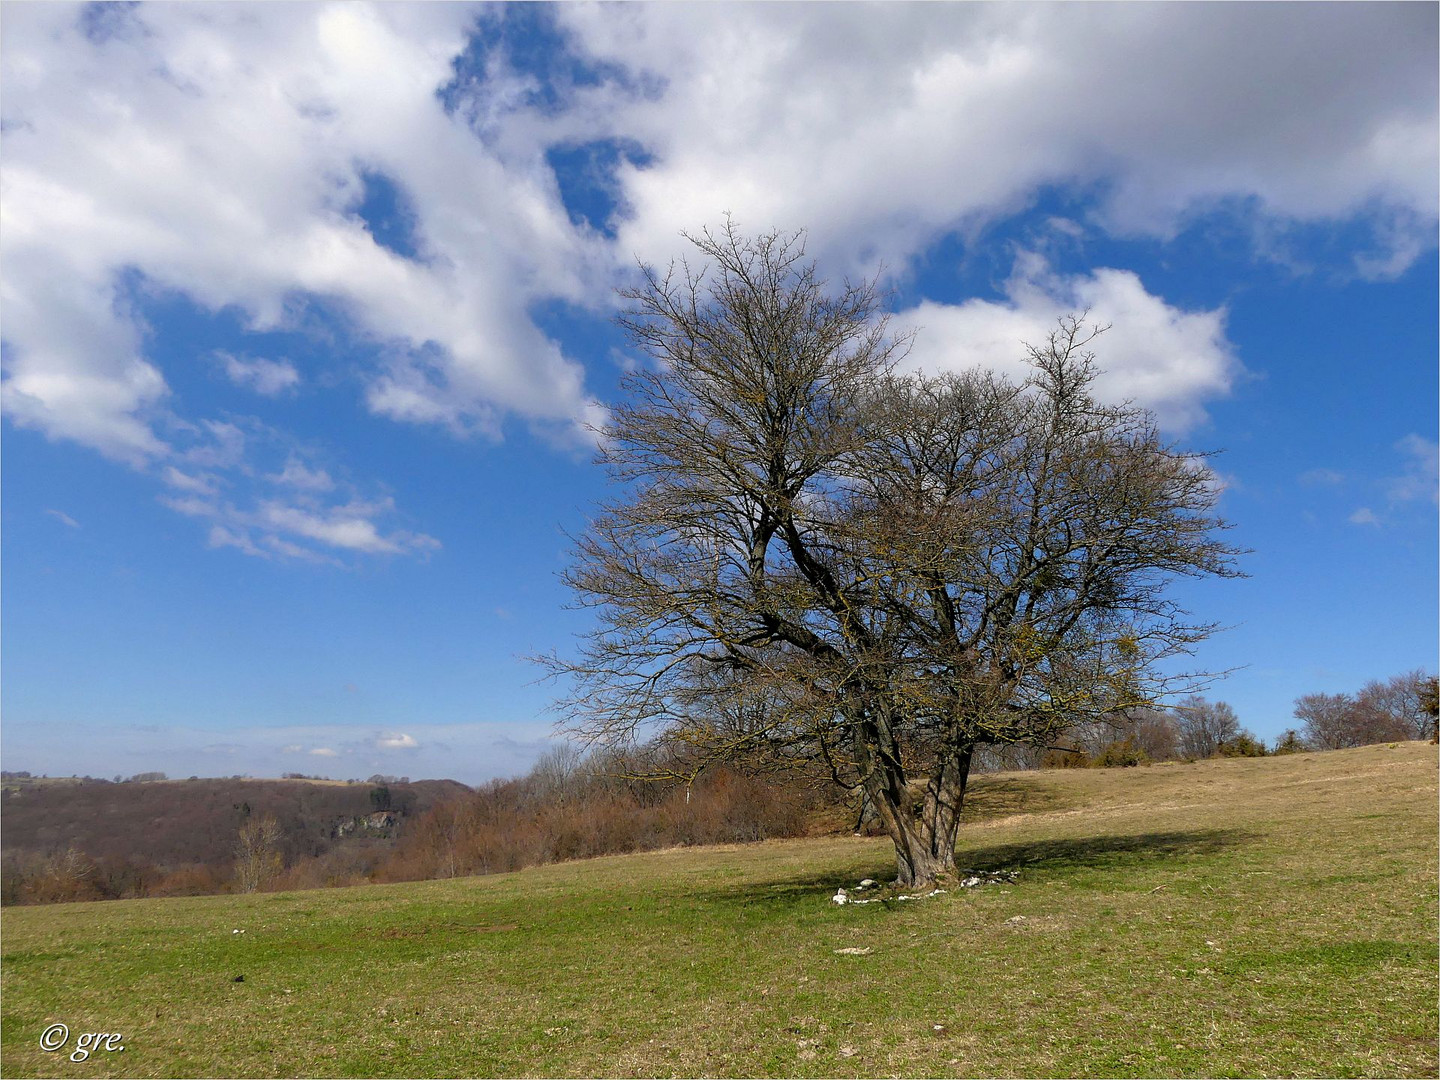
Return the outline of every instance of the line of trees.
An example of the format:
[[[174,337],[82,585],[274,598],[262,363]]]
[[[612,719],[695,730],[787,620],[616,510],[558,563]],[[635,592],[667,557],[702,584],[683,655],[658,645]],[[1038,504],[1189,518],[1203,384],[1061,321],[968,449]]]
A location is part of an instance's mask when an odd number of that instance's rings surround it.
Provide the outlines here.
[[[725,768],[706,770],[692,781],[643,781],[642,774],[687,771],[687,765],[650,746],[625,754],[603,752],[588,755],[563,744],[544,754],[529,774],[471,789],[451,781],[408,781],[376,776],[387,783],[345,786],[269,781],[198,781],[192,784],[122,786],[92,779],[51,787],[25,785],[4,793],[5,850],[0,875],[0,903],[21,904],[315,888],[502,872],[560,860],[685,845],[750,841],[804,834],[828,807],[817,793],[786,788]],[[396,824],[379,831],[342,827],[379,809],[395,816]],[[843,823],[849,810],[834,803],[831,824]]]
[[[625,752],[602,750],[586,754],[566,743],[547,752],[526,777],[493,782],[464,797],[444,802],[413,821],[371,877],[376,881],[414,880],[504,872],[562,860],[700,844],[750,842],[771,838],[803,835],[828,812],[832,827],[844,822],[850,811],[822,789],[783,785],[724,766],[702,770],[690,780],[681,779],[689,764],[675,759],[667,748],[654,744]],[[668,780],[647,778],[669,773]]]
[[[1354,694],[1343,693],[1333,694],[1317,693],[1302,696],[1295,701],[1294,717],[1302,723],[1299,731],[1290,733],[1309,748],[1324,750],[1345,748],[1384,742],[1435,739],[1440,708],[1440,684],[1435,676],[1415,669],[1383,681],[1371,681]]]
[[[1294,713],[1301,725],[1284,730],[1269,747],[1244,725],[1228,703],[1191,695],[1171,710],[1142,708],[1072,727],[1047,747],[1022,746],[990,748],[976,762],[981,769],[1016,769],[1138,765],[1153,762],[1202,760],[1215,757],[1245,757],[1348,748],[1371,744],[1415,740],[1435,740],[1440,706],[1440,680],[1420,669],[1370,682],[1355,694],[1309,694],[1296,699]]]
[[[435,781],[338,784],[267,780],[211,779],[164,783],[119,783],[89,778],[48,781],[8,772],[0,799],[3,848],[0,852],[0,904],[203,894],[287,886],[302,887],[362,880],[387,855],[395,828],[341,828],[382,809],[401,821],[469,788],[452,781]]]

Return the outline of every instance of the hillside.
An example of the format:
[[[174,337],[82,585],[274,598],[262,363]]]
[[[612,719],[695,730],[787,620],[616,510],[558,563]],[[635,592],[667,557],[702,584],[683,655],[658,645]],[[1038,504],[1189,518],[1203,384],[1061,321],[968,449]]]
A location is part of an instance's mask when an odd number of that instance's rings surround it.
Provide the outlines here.
[[[162,876],[189,868],[199,891],[209,891],[228,874],[239,827],[250,816],[274,815],[282,827],[281,855],[287,866],[328,856],[338,847],[358,847],[376,838],[362,834],[336,836],[340,827],[379,808],[394,811],[401,819],[468,790],[464,785],[448,780],[385,784],[383,808],[376,801],[377,784],[308,780],[266,780],[233,778],[114,783],[102,780],[9,779],[0,791],[0,842],[11,888],[27,859],[73,848],[99,864],[96,874],[114,877],[118,896],[129,878],[142,878],[154,885]],[[206,870],[203,880],[192,872]]]
[[[1436,749],[1412,743],[1315,754],[1128,769],[1003,774],[978,778],[961,858],[974,869],[1019,871],[1014,883],[953,890],[924,901],[835,906],[835,888],[892,872],[887,841],[845,836],[601,858],[487,877],[304,892],[10,908],[5,911],[1,1035],[6,1076],[74,1075],[81,1066],[37,1045],[46,1025],[123,1034],[124,1052],[98,1053],[82,1065],[86,1075],[373,1075],[380,1076],[599,1075],[1436,1076]]]

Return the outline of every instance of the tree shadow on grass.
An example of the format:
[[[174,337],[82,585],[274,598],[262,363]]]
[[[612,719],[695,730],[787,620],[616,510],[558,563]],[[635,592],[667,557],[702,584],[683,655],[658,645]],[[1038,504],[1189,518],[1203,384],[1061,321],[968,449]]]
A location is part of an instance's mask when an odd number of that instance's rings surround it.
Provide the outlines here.
[[[982,774],[973,779],[966,793],[964,805],[965,822],[986,821],[1017,814],[1039,813],[1062,808],[1067,801],[1059,792],[1029,782],[1029,778],[1022,779],[1011,777],[990,776]]]
[[[1185,861],[1212,856],[1252,840],[1257,834],[1237,829],[1212,829],[1054,839],[956,850],[957,865],[965,870],[1021,870],[1017,885],[1023,886],[1037,872],[1055,873],[1084,868],[1128,872],[1167,861]],[[853,889],[854,884],[866,876],[886,885],[895,877],[894,859],[872,860],[846,868],[704,890],[693,894],[696,899],[746,904],[794,904],[832,895],[840,886]]]
[[[1253,839],[1257,834],[1237,829],[1198,830],[1053,839],[957,850],[957,865],[978,870],[1040,869],[1054,871],[1078,868],[1132,868],[1157,860],[1210,856]]]

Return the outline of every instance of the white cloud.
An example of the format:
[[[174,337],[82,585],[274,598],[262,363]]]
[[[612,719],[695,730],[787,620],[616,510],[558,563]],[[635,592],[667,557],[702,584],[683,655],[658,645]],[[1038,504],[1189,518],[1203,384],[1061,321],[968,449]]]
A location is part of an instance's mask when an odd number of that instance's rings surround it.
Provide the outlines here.
[[[386,498],[367,502],[356,499],[338,504],[268,499],[249,509],[221,499],[199,496],[161,497],[162,503],[179,514],[211,522],[208,544],[212,547],[233,547],[251,556],[334,562],[334,553],[380,555],[425,554],[441,549],[440,541],[425,534],[403,530],[383,531],[376,520],[394,512],[393,500]]]
[[[235,423],[227,421],[203,420],[197,425],[180,422],[176,426],[192,445],[187,449],[175,454],[176,459],[188,465],[209,468],[244,470],[249,444],[245,430]]]
[[[385,526],[398,512],[393,497],[385,493],[364,493],[357,484],[309,462],[312,450],[251,416],[177,427],[175,439],[194,443],[174,456],[185,468],[166,464],[157,474],[170,491],[158,497],[160,502],[177,513],[207,523],[210,548],[233,548],[254,557],[346,565],[345,556],[426,555],[440,548],[440,541],[423,533]]]
[[[1436,18],[1434,7],[1354,5],[1301,8],[1284,5],[853,5],[564,5],[555,12],[592,56],[644,77],[579,91],[580,117],[561,115],[552,126],[580,138],[596,123],[641,143],[657,160],[619,170],[622,195],[634,212],[620,230],[620,249],[659,259],[676,248],[676,233],[731,211],[747,229],[809,224],[818,249],[843,259],[900,264],[942,231],[1021,207],[1045,185],[1088,186],[1099,199],[1096,222],[1121,232],[1169,235],[1193,213],[1230,200],[1286,221],[1334,221],[1362,215],[1376,224],[1382,248],[1409,257],[1434,245],[1437,159]]]
[[[173,466],[166,465],[160,474],[166,485],[187,493],[201,495],[214,495],[218,491],[219,481],[214,475],[206,473],[192,474],[183,472]]]
[[[1380,522],[1376,514],[1369,507],[1360,507],[1350,514],[1348,519],[1351,524],[1362,525],[1378,526]]]
[[[275,396],[297,386],[300,381],[299,372],[290,361],[259,358],[242,358],[224,351],[216,352],[216,358],[228,378],[237,385],[247,387],[264,396]]]
[[[1440,501],[1440,446],[1434,441],[1412,433],[1407,435],[1395,444],[1395,449],[1400,452],[1404,460],[1404,468],[1400,475],[1392,478],[1387,484],[1388,494],[1392,502],[1406,502],[1418,500]]]
[[[70,528],[76,529],[80,528],[79,523],[69,515],[61,511],[54,509],[48,509],[44,512]]]
[[[375,744],[378,749],[411,749],[420,747],[418,742],[412,735],[401,733],[383,735],[376,739]]]
[[[334,749],[326,747],[318,747],[309,750],[309,754],[313,756],[324,757],[335,757],[339,756],[339,752]]]
[[[1302,485],[1314,487],[1333,487],[1342,484],[1345,480],[1345,475],[1337,470],[1322,467],[1306,471],[1299,476],[1299,481]]]
[[[1225,395],[1242,370],[1225,336],[1224,310],[1187,312],[1148,292],[1133,272],[1103,268],[1086,275],[1066,276],[1055,274],[1041,257],[1023,252],[1005,288],[1004,302],[972,300],[954,306],[927,301],[897,315],[897,323],[919,327],[906,366],[931,373],[984,366],[1021,379],[1027,371],[1023,342],[1042,345],[1062,315],[1089,311],[1088,321],[1112,327],[1092,344],[1103,373],[1097,382],[1097,393],[1110,401],[1133,400],[1153,410],[1167,429],[1182,433],[1205,419],[1204,401]]]
[[[344,759],[342,777],[397,772],[396,755],[374,745],[374,737],[343,723],[241,727],[225,731],[225,743],[217,743],[214,730],[167,725],[101,725],[83,732],[85,737],[57,743],[46,724],[6,720],[5,755],[37,773],[109,775],[161,769],[174,776],[246,773],[253,776],[274,777],[297,770],[296,755],[334,759],[334,765],[315,766],[333,772]],[[553,733],[547,720],[482,723],[427,723],[408,729],[418,746],[404,751],[404,771],[413,778],[453,778],[469,783],[525,773],[552,743]],[[311,748],[332,753],[311,754]]]
[[[152,6],[116,10],[103,35],[86,36],[84,8],[48,4],[7,15],[4,41],[6,154],[3,188],[4,407],[13,422],[88,445],[139,468],[173,454],[163,429],[174,424],[166,376],[144,352],[146,329],[130,303],[135,294],[178,293],[206,310],[231,309],[251,331],[292,327],[311,298],[331,304],[347,330],[386,355],[384,366],[360,372],[375,412],[494,434],[507,412],[554,429],[577,429],[593,413],[581,370],[526,315],[536,300],[593,296],[589,267],[609,264],[606,252],[571,226],[543,160],[507,161],[443,108],[435,91],[449,81],[474,11],[451,5],[306,4],[271,8]],[[414,208],[415,259],[381,246],[355,212],[369,174],[385,176]],[[292,364],[225,354],[219,359],[229,377],[263,394],[280,393],[300,379]]]
[[[319,509],[291,505],[275,500],[262,503],[257,514],[258,522],[281,533],[290,533],[337,548],[375,554],[397,554],[407,550],[418,551],[439,549],[439,542],[428,536],[402,532],[382,535],[372,518],[393,509],[393,502],[387,499],[376,503],[351,502],[343,505]]]
[[[606,416],[586,391],[585,374],[530,314],[557,301],[603,310],[632,255],[661,260],[681,248],[677,235],[733,212],[744,229],[809,226],[813,253],[840,270],[888,264],[897,274],[947,231],[965,231],[1028,206],[1046,186],[1092,197],[1088,218],[1053,220],[1053,228],[1166,236],[1215,206],[1240,207],[1262,237],[1301,223],[1364,222],[1373,240],[1358,269],[1378,277],[1398,273],[1434,244],[1437,138],[1434,5],[654,5],[549,7],[578,53],[626,73],[559,87],[558,106],[534,94],[538,78],[506,64],[503,34],[489,34],[486,64],[448,114],[435,91],[451,81],[478,11],[463,6],[320,4],[158,5],[109,9],[100,34],[79,6],[17,5],[7,8],[3,43],[5,168],[0,178],[0,289],[6,349],[0,403],[12,421],[152,472],[188,499],[210,501],[211,542],[256,554],[427,551],[427,536],[381,532],[371,516],[287,498],[226,510],[211,491],[183,487],[218,469],[227,485],[258,474],[235,421],[183,415],[137,306],[146,298],[180,296],[207,311],[234,313],[244,330],[300,329],[317,301],[364,356],[341,375],[361,381],[365,408],[392,419],[497,438],[512,415],[565,442]],[[1099,344],[1109,390],[1150,404],[1177,430],[1198,422],[1239,371],[1224,342],[1224,311],[1185,312],[1168,305],[1122,268],[1065,278],[1031,266],[1018,273],[1003,304],[922,305],[931,364],[957,364],[1036,335],[1060,310],[1087,305],[1116,329]],[[613,181],[622,212],[614,239],[571,224],[544,154],[553,147],[605,138],[634,140],[649,160],[620,163]],[[413,254],[378,242],[355,211],[378,176],[407,204]],[[297,387],[301,374],[289,361],[221,354],[231,380],[269,396]],[[285,470],[268,476],[297,494],[325,492],[324,472]]]
[[[329,491],[335,487],[335,482],[324,469],[310,469],[296,457],[292,456],[287,459],[283,472],[268,477],[275,483],[304,491],[318,492]]]

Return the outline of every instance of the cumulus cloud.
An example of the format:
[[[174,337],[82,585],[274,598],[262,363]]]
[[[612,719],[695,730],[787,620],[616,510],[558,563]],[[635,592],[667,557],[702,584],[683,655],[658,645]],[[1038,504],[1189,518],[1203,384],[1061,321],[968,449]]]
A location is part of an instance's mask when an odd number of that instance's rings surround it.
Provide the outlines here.
[[[1087,311],[1089,321],[1112,327],[1092,344],[1103,372],[1095,389],[1110,401],[1132,400],[1155,411],[1163,427],[1182,433],[1205,419],[1204,402],[1226,394],[1242,370],[1225,336],[1225,311],[1185,311],[1148,292],[1135,273],[1103,267],[1085,275],[1064,276],[1053,272],[1042,256],[1022,252],[1004,289],[1004,301],[971,300],[957,306],[925,301],[896,318],[919,329],[906,364],[929,373],[978,367],[1000,370],[1019,381],[1026,373],[1024,342],[1042,346],[1060,316]]]
[[[296,297],[317,297],[339,306],[352,330],[386,347],[393,357],[371,393],[373,406],[392,415],[490,428],[497,410],[555,423],[571,423],[588,408],[581,371],[524,314],[536,298],[579,294],[577,271],[591,261],[544,172],[508,166],[444,109],[435,92],[449,80],[471,16],[465,9],[320,4],[263,11],[223,4],[201,11],[163,5],[133,9],[105,40],[93,40],[76,8],[26,13],[7,23],[6,279],[21,301],[7,311],[6,335],[15,348],[15,393],[28,395],[19,416],[38,425],[75,390],[32,375],[55,367],[46,350],[62,316],[51,293],[33,295],[46,283],[86,282],[67,306],[95,331],[66,351],[68,364],[113,391],[90,410],[108,421],[59,432],[88,442],[155,450],[124,422],[165,389],[159,370],[116,349],[138,339],[136,323],[123,310],[122,270],[139,272],[148,287],[176,292],[207,308],[234,307],[254,330],[287,325]],[[408,258],[378,242],[356,211],[372,174],[403,192],[415,209],[416,258]],[[226,371],[264,393],[292,386],[293,367],[229,356]],[[417,398],[406,407],[395,400],[402,384]],[[429,380],[413,377],[427,360]]]
[[[335,757],[339,756],[339,752],[333,748],[325,747],[316,747],[308,751],[309,755],[321,757]]]
[[[465,47],[473,11],[455,6],[314,5],[257,9],[237,5],[116,7],[98,21],[80,7],[45,5],[8,15],[4,42],[6,158],[3,186],[4,409],[14,423],[81,443],[141,469],[178,456],[173,433],[218,421],[175,416],[166,374],[146,351],[145,298],[173,294],[209,311],[231,310],[253,331],[295,327],[308,301],[330,304],[346,333],[383,357],[358,371],[376,413],[496,435],[507,412],[553,430],[579,430],[596,415],[580,369],[526,314],[538,299],[581,299],[587,268],[608,258],[569,223],[548,170],[533,160],[507,162],[444,107],[436,92],[453,77],[452,63]],[[392,185],[414,209],[414,251],[407,256],[378,241],[358,209],[373,177]],[[287,361],[222,353],[216,358],[231,381],[272,396],[298,385],[300,373]],[[294,527],[362,550],[392,547],[351,522],[294,520]]]
[[[1391,502],[1406,502],[1418,500],[1440,501],[1440,446],[1434,441],[1412,433],[1407,435],[1395,444],[1395,449],[1401,453],[1404,464],[1402,472],[1388,481],[1387,490]]]
[[[413,736],[403,733],[385,734],[376,739],[375,746],[380,749],[413,749],[419,747],[419,743]]]
[[[1360,507],[1350,514],[1348,519],[1350,523],[1358,525],[1373,526],[1378,526],[1380,523],[1379,519],[1372,509],[1365,507]]]
[[[317,306],[332,316],[365,409],[393,420],[498,438],[511,416],[564,443],[605,419],[580,366],[541,326],[534,313],[568,303],[603,312],[633,255],[660,261],[682,248],[677,234],[733,212],[744,229],[808,226],[814,254],[838,269],[905,268],[939,238],[1025,209],[1048,187],[1086,196],[1085,228],[1166,237],[1201,215],[1227,207],[1272,239],[1293,225],[1359,223],[1370,240],[1355,269],[1393,276],[1434,245],[1437,139],[1434,5],[899,5],[556,5],[540,17],[557,21],[569,52],[540,62],[509,54],[495,14],[456,5],[314,5],[13,6],[2,43],[6,167],[0,179],[0,300],[6,312],[2,406],[12,422],[155,474],[184,512],[211,519],[210,542],[272,557],[327,548],[382,554],[428,550],[423,536],[383,532],[370,514],[251,494],[227,510],[216,492],[264,476],[289,493],[325,493],[324,474],[257,467],[235,419],[185,415],[143,317],[147,302],[165,297],[236,317],[243,333],[299,329]],[[1117,329],[1102,345],[1109,390],[1153,405],[1176,430],[1197,423],[1239,370],[1223,343],[1224,311],[1180,312],[1120,268],[1066,278],[1028,264],[1000,304],[922,305],[930,364],[966,364],[1001,340],[1007,356],[1064,308],[1088,306]],[[623,147],[600,179],[616,210],[598,229],[572,222],[547,153],[601,142]],[[227,379],[262,396],[285,394],[302,382],[293,363],[231,351],[215,356]],[[404,235],[389,235],[361,212],[376,190],[389,193]]]
[[[945,230],[1022,207],[1043,185],[1088,186],[1098,200],[1094,219],[1113,231],[1168,236],[1195,213],[1228,201],[1289,222],[1367,218],[1380,248],[1371,272],[1393,272],[1434,243],[1437,143],[1436,12],[1432,6],[1353,5],[1298,9],[1282,5],[912,5],[877,8],[857,5],[701,5],[563,6],[556,11],[580,50],[631,75],[577,91],[584,119],[641,144],[654,160],[621,163],[616,175],[629,213],[618,231],[621,249],[658,257],[674,249],[676,232],[729,210],[750,229],[808,223],[818,246],[843,258],[903,261]],[[552,126],[582,136],[573,117],[561,115]]]
[[[275,396],[297,386],[300,381],[299,372],[291,362],[283,359],[249,358],[239,357],[227,352],[221,351],[216,353],[216,359],[227,377],[235,384],[247,387],[264,396]]]

